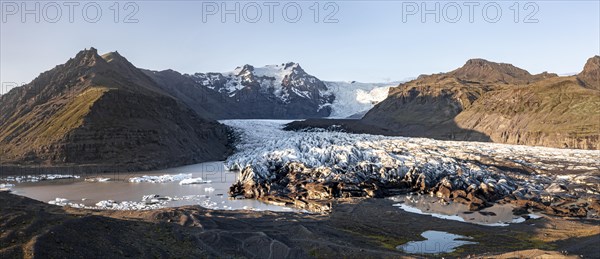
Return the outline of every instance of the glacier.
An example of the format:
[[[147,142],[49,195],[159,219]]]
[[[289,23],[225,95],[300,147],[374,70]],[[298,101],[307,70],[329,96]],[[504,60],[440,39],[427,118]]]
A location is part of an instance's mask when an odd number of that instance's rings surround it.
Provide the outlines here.
[[[579,195],[591,195],[594,200],[598,200],[600,177],[600,150],[578,150],[476,142],[444,141],[425,138],[392,137],[318,130],[293,132],[281,130],[288,121],[266,120],[224,120],[223,123],[235,129],[241,139],[236,145],[237,152],[228,158],[225,163],[228,169],[242,171],[238,184],[248,198],[257,198],[261,196],[294,195],[304,196],[304,200],[324,198],[311,195],[310,184],[340,183],[355,189],[359,186],[375,185],[374,189],[391,188],[400,188],[447,197],[449,191],[464,190],[456,194],[468,201],[475,201],[480,205],[509,196],[522,199],[552,197],[557,194],[547,189],[554,183],[561,183]],[[298,181],[298,189],[291,185],[291,178]]]
[[[332,111],[329,117],[332,118],[346,118],[359,113],[367,111],[373,107],[376,104],[384,100],[388,95],[389,88],[399,85],[402,82],[376,83],[346,82],[344,81],[324,81],[328,89],[327,92],[332,94],[336,97],[333,102],[327,105],[331,106]]]

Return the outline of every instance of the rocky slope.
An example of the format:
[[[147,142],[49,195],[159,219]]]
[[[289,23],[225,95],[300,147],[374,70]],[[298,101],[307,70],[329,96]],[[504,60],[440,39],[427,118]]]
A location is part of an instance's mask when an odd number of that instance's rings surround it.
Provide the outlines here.
[[[243,107],[228,96],[221,94],[198,83],[193,79],[176,71],[170,70],[159,71],[143,70],[144,73],[154,80],[161,89],[181,101],[200,114],[205,114],[215,119],[234,118],[244,111]]]
[[[508,64],[496,63],[480,59],[469,60],[463,67],[447,73],[424,75],[414,80],[390,89],[388,98],[376,105],[359,121],[324,121],[312,120],[290,124],[290,129],[312,127],[327,128],[334,124],[339,124],[344,130],[354,132],[456,140],[489,141],[504,143],[569,148],[596,149],[600,148],[600,92],[597,87],[600,82],[597,75],[600,68],[600,57],[596,56],[588,61],[583,71],[578,76],[562,77],[548,73],[533,75],[524,70]]]
[[[0,97],[0,144],[3,165],[92,165],[100,167],[107,166],[125,169],[145,169],[183,164],[201,161],[223,159],[228,151],[228,128],[195,112],[165,92],[151,79],[116,52],[100,56],[94,48],[80,52],[66,63],[44,73],[27,85],[14,89]]]
[[[509,88],[489,92],[474,102],[470,108],[463,111],[453,119],[460,128],[471,129],[488,135],[492,141],[503,143],[570,148],[591,149],[600,149],[600,91],[586,88],[581,86],[575,77],[561,77],[559,78],[552,78],[528,85],[520,85]]]

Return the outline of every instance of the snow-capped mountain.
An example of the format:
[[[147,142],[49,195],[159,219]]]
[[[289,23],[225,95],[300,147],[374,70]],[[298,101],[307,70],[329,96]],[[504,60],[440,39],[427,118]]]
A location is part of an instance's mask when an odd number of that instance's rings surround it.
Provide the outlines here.
[[[331,108],[332,111],[329,117],[334,118],[342,118],[353,117],[357,114],[364,114],[376,104],[387,98],[389,88],[397,86],[400,82],[378,83],[364,83],[352,81],[352,82],[329,81],[325,83],[328,89],[328,92],[333,94],[335,98],[332,103],[328,104]]]
[[[251,65],[246,65],[239,67],[232,71],[223,73],[196,73],[192,75],[185,75],[193,80],[199,85],[215,91],[230,100],[243,109],[239,114],[233,116],[239,118],[299,118],[326,117],[331,113],[331,109],[327,104],[332,103],[335,98],[328,90],[324,82],[304,71],[298,63],[290,62],[276,65],[269,65],[262,67],[255,67]]]
[[[382,83],[336,82],[326,82],[308,73],[297,63],[291,62],[279,64],[256,67],[249,65],[240,66],[232,71],[188,74],[180,74],[174,71],[145,71],[147,75],[153,78],[162,85],[164,90],[177,97],[200,113],[212,113],[214,118],[219,119],[290,119],[323,118],[327,117],[344,118],[358,113],[363,114],[375,105],[387,97],[388,87],[399,85],[398,82]]]
[[[258,86],[263,93],[271,93],[282,101],[288,103],[290,102],[290,94],[297,98],[314,99],[320,101],[321,107],[332,107],[329,117],[338,118],[344,118],[368,110],[388,96],[389,87],[397,86],[400,82],[377,83],[369,83],[337,81],[322,81],[315,77],[306,73],[298,63],[291,62],[277,65],[268,65],[261,67],[254,67],[250,65],[245,65],[229,72],[221,73],[197,73],[190,76],[199,84],[223,94],[233,97],[247,87]]]
[[[317,78],[308,74],[296,63],[291,62],[286,64],[274,65],[269,65],[262,67],[255,67],[251,65],[245,65],[241,67],[237,67],[234,71],[222,73],[197,73],[190,76],[199,83],[209,88],[233,97],[245,88],[251,88],[255,87],[263,92],[269,93],[274,95],[285,102],[290,102],[290,95],[295,95],[300,98],[317,99],[327,100],[329,96],[325,95],[327,88],[324,83]]]

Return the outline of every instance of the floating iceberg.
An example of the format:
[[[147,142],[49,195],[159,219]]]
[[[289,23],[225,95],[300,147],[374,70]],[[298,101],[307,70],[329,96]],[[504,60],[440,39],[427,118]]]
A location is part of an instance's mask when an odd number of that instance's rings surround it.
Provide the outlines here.
[[[15,182],[19,183],[26,182],[35,182],[47,180],[69,179],[77,179],[81,177],[77,175],[50,174],[41,174],[39,175],[33,175],[15,176],[11,176],[0,178],[0,181],[9,182]]]
[[[189,179],[185,179],[179,182],[180,185],[184,185],[199,184],[211,183],[213,181],[208,180],[204,180],[201,178],[187,178]]]
[[[86,178],[85,181],[88,182],[106,182],[110,181],[110,178],[96,177],[92,177],[94,178]]]
[[[193,174],[182,174],[170,175],[166,174],[168,175],[156,176],[149,176],[145,175],[140,177],[134,177],[129,179],[129,182],[136,183],[164,183],[176,181],[180,181],[191,178]]]

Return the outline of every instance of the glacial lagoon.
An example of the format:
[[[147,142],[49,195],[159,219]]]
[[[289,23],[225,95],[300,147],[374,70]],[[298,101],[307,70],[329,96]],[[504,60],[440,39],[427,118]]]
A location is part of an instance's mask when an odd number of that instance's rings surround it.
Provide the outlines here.
[[[173,207],[189,205],[198,205],[212,209],[222,209],[235,210],[239,209],[281,211],[295,211],[291,208],[267,204],[253,199],[234,199],[229,197],[228,192],[229,188],[236,180],[239,173],[226,170],[222,162],[208,162],[162,170],[130,173],[115,173],[83,176],[76,178],[45,180],[34,182],[26,180],[20,183],[10,182],[10,188],[13,193],[45,202],[61,205],[71,205],[75,207],[83,207],[105,209],[152,209],[164,207]],[[131,179],[136,179],[134,183]]]

